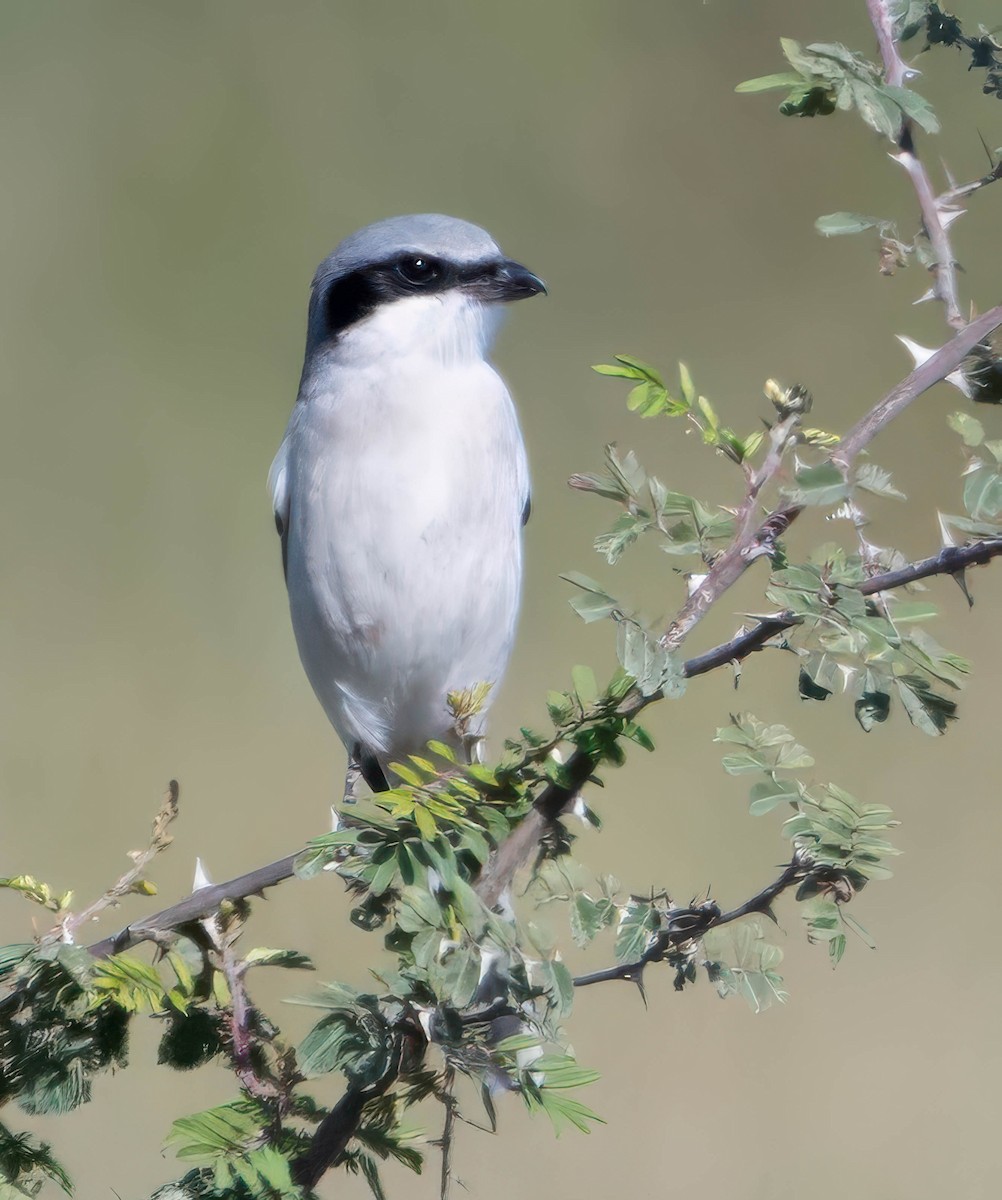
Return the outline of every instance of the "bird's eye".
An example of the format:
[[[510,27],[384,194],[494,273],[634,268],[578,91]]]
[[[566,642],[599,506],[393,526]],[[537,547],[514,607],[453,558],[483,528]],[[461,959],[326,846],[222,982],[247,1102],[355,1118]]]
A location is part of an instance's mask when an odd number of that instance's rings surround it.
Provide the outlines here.
[[[436,281],[440,274],[439,264],[435,260],[421,256],[409,256],[399,260],[396,266],[397,273],[411,286],[420,287],[428,286]]]

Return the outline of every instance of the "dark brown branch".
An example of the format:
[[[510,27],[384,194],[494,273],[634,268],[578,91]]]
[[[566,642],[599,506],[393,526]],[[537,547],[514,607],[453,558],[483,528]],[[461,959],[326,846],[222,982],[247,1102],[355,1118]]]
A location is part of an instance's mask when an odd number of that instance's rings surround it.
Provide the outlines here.
[[[200,888],[178,903],[151,916],[131,923],[118,932],[89,946],[89,950],[96,957],[104,957],[121,952],[144,941],[155,940],[161,935],[212,915],[225,901],[232,901],[262,893],[264,889],[275,885],[294,875],[294,865],[297,854],[291,854],[279,860],[258,868],[221,884]]]
[[[618,965],[577,977],[573,981],[575,987],[583,987],[608,981],[621,980],[640,984],[644,969],[649,963],[662,961],[674,947],[701,937],[711,930],[753,914],[768,913],[774,900],[784,891],[803,880],[812,870],[810,863],[794,859],[775,880],[736,909],[723,913],[715,902],[708,901],[687,908],[673,909],[666,913],[664,928],[653,937],[645,953],[636,961]]]
[[[358,1128],[366,1105],[386,1092],[399,1077],[403,1048],[402,1039],[397,1038],[392,1059],[381,1079],[366,1087],[349,1086],[343,1096],[317,1127],[308,1150],[293,1163],[292,1173],[294,1181],[301,1187],[311,1190],[327,1171],[342,1161],[348,1144]]]

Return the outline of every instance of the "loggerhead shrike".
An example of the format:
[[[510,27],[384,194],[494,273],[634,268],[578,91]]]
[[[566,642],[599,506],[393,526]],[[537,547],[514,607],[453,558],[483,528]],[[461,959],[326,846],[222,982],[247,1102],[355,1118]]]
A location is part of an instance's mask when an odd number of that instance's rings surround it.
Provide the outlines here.
[[[487,358],[505,303],[546,291],[541,279],[506,257],[484,229],[455,218],[427,213],[381,220],[349,236],[320,264],[312,283],[304,364],[296,404],[269,476],[296,641],[307,676],[349,755],[348,795],[359,770],[373,791],[387,788],[390,762],[421,751],[430,738],[461,746],[446,693],[500,682],[512,648],[521,582],[521,530],[531,506],[527,464],[515,408],[505,385]],[[466,730],[472,740],[483,735],[483,709]]]

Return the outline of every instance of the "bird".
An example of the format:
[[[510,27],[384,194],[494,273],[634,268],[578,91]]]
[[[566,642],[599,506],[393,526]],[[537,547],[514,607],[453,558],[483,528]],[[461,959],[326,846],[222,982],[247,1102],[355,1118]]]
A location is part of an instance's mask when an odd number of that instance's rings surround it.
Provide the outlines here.
[[[527,457],[513,398],[488,356],[507,303],[547,292],[542,279],[504,254],[490,234],[470,222],[441,214],[416,214],[381,220],[347,236],[319,266],[311,284],[304,362],[296,401],[269,477],[294,634],[304,671],[349,756],[344,798],[352,803],[360,776],[374,793],[396,785],[392,764],[422,752],[433,739],[475,759],[484,734],[487,710],[512,652],[521,593],[522,531],[531,507]],[[456,694],[474,711],[457,720]]]

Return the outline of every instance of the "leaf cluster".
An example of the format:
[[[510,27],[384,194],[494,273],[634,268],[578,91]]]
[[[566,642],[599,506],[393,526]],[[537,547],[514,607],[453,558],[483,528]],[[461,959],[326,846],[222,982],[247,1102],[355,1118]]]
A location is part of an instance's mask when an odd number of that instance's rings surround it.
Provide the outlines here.
[[[784,90],[788,93],[779,110],[785,116],[808,117],[831,115],[837,110],[847,111],[854,108],[872,129],[896,143],[906,121],[911,120],[930,133],[938,132],[939,123],[929,103],[914,90],[884,83],[880,69],[862,56],[838,43],[813,43],[803,47],[794,39],[784,38],[780,40],[783,53],[793,70],[749,80],[737,86],[736,92],[753,93],[771,90]]]

